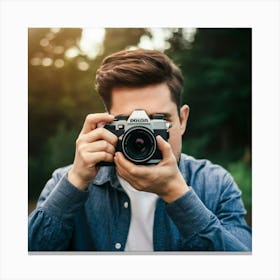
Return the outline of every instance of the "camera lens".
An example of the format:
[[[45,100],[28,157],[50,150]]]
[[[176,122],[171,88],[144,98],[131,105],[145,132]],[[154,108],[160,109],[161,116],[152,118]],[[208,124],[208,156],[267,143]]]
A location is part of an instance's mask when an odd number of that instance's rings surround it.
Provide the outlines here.
[[[123,150],[124,154],[127,158],[133,162],[138,163],[143,163],[149,160],[153,155],[156,149],[156,141],[154,136],[152,132],[148,129],[144,127],[134,127],[129,130],[124,134],[123,141]]]
[[[134,149],[142,153],[145,152],[146,148],[145,139],[141,138],[137,138],[134,142]]]

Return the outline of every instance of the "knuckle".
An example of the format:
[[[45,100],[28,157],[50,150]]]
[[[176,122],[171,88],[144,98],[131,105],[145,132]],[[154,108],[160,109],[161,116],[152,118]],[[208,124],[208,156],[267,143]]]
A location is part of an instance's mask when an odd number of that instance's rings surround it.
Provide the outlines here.
[[[95,141],[94,140],[99,136],[98,132],[99,134],[99,129],[97,128],[91,131],[90,132],[89,137],[90,135],[91,140]]]
[[[109,143],[106,141],[102,141],[102,149],[105,151],[109,150]]]
[[[80,138],[77,138],[75,142],[77,148],[79,146],[81,141]]]
[[[80,145],[82,141],[81,136],[79,136],[76,140],[76,146],[79,146]]]
[[[101,151],[100,154],[100,156],[102,159],[106,159],[107,157],[107,153],[105,151]]]
[[[98,128],[94,130],[96,137],[100,139],[104,137],[105,129],[100,127],[101,128]]]
[[[136,176],[137,175],[137,171],[135,167],[133,167],[130,169],[130,173],[132,176]]]
[[[83,154],[85,149],[85,145],[83,144],[79,144],[77,147],[77,149],[78,153],[82,155]]]
[[[85,142],[85,135],[79,135],[79,136],[76,140],[76,145],[78,146]]]
[[[85,120],[88,121],[89,121],[93,118],[94,114],[89,114],[87,115]]]
[[[104,146],[104,150],[107,152],[111,154],[114,154],[115,152],[115,147],[111,144],[109,142],[105,141]]]
[[[118,135],[116,135],[112,133],[111,132],[112,136],[112,139],[115,145],[116,144],[117,144],[119,138],[116,136]]]
[[[91,130],[85,139],[85,142],[87,138],[88,143],[89,142],[94,142],[101,138],[101,136],[100,132],[98,128]]]
[[[107,161],[113,161],[113,155],[109,154],[107,154]]]

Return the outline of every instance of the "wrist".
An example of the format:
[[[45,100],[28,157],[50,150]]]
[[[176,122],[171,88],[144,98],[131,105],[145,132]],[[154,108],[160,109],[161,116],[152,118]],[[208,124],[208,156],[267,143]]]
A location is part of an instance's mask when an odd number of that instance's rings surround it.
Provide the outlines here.
[[[170,203],[171,203],[179,198],[184,195],[184,194],[190,190],[189,186],[186,183],[182,177],[180,176],[182,178],[178,178],[169,183],[165,189],[167,191],[161,195],[160,196],[165,202]]]
[[[68,181],[74,186],[79,189],[82,190],[86,190],[87,188],[89,183],[84,181],[71,169],[68,173],[67,176]]]

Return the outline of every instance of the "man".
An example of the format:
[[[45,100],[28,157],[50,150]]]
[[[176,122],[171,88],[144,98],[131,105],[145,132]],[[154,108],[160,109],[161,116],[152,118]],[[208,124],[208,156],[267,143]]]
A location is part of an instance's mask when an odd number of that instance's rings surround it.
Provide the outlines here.
[[[241,193],[232,178],[224,169],[205,160],[198,160],[181,153],[182,137],[186,128],[189,112],[189,106],[180,104],[183,87],[183,78],[180,71],[169,58],[159,51],[139,50],[118,52],[106,58],[97,72],[97,89],[105,104],[108,113],[87,115],[80,134],[76,142],[76,152],[73,164],[55,171],[43,190],[36,209],[29,216],[29,250],[132,251],[247,251],[251,251],[251,233],[244,219],[246,213],[241,198]],[[143,110],[150,116],[161,113],[167,122],[173,124],[169,131],[169,138],[166,142],[161,136],[156,136],[156,144],[162,155],[160,162],[154,165],[136,164],[129,160],[117,149],[118,137],[103,125],[113,122],[115,116],[121,115],[130,116],[134,110]],[[114,163],[110,166],[101,166],[101,162]]]

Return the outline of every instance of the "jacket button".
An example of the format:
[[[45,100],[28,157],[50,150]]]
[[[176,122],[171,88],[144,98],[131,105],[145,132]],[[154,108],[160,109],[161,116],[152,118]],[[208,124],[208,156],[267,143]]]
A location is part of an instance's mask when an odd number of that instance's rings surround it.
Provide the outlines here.
[[[128,202],[125,202],[124,204],[124,208],[128,208]]]
[[[121,248],[121,244],[119,243],[115,243],[115,247],[116,249],[120,249]]]

